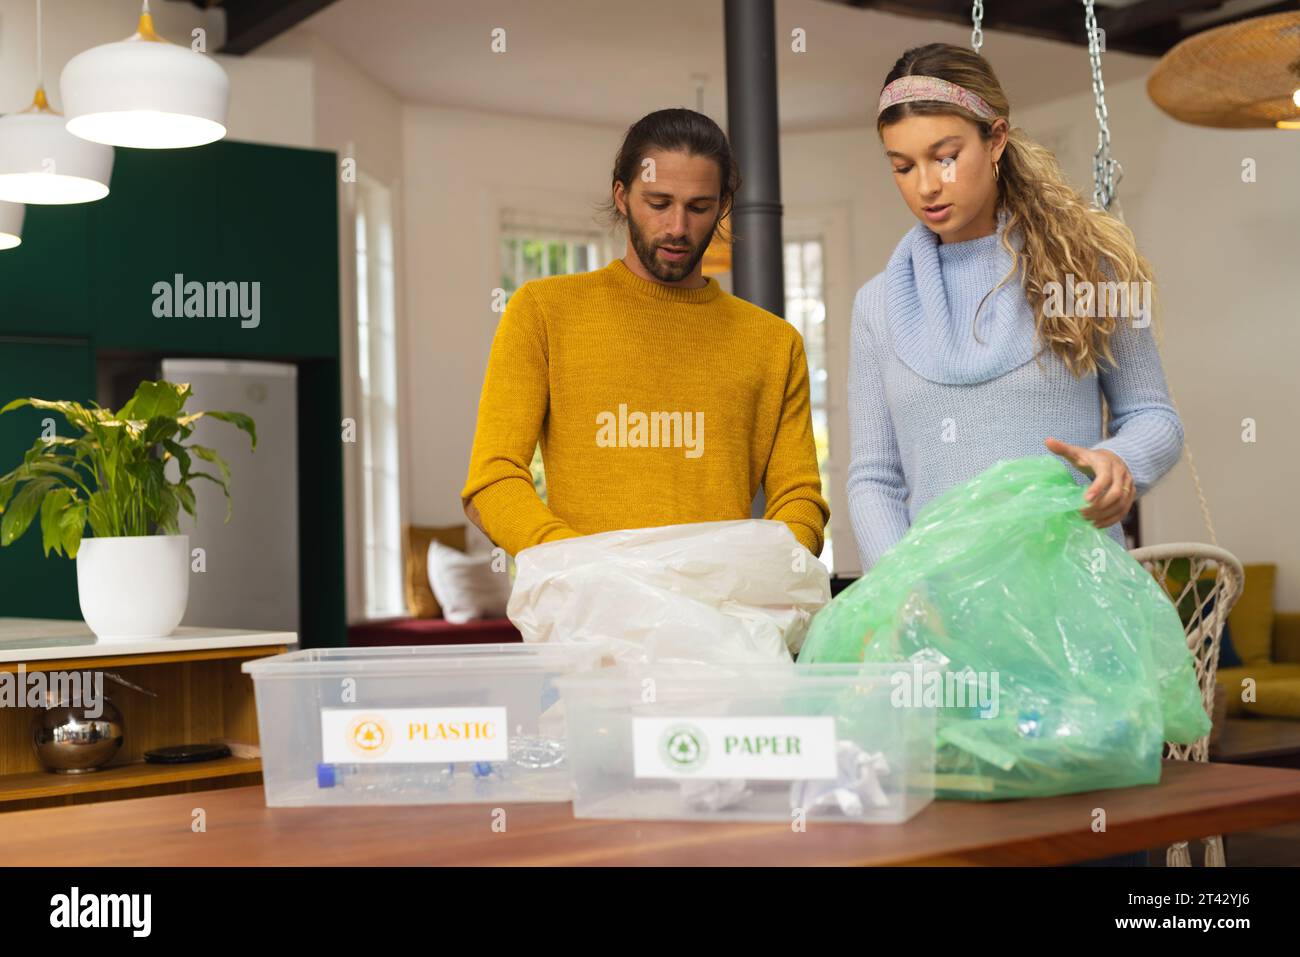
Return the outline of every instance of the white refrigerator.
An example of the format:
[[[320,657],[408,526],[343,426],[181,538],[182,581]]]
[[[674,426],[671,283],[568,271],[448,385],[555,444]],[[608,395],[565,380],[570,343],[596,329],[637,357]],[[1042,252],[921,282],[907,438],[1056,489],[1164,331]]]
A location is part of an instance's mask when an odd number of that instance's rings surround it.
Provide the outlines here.
[[[258,440],[256,451],[250,451],[248,435],[230,424],[213,419],[200,419],[189,441],[215,449],[231,467],[232,515],[226,523],[226,502],[219,486],[204,480],[191,481],[196,500],[197,520],[181,512],[181,532],[190,535],[191,565],[189,601],[183,625],[298,632],[299,622],[299,559],[296,366],[281,363],[206,359],[163,359],[162,374],[167,381],[190,384],[193,394],[186,405],[188,411],[226,410],[244,413],[254,418]],[[195,457],[191,469],[217,472],[217,467]],[[169,462],[169,473],[174,479],[177,465]]]

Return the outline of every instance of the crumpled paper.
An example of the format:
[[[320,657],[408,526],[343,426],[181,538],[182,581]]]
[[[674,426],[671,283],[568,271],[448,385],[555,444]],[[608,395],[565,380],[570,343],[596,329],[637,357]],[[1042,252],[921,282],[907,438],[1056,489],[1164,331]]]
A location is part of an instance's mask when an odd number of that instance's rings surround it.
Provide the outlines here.
[[[837,746],[837,778],[832,781],[797,781],[792,784],[790,792],[791,808],[807,811],[834,808],[846,817],[860,817],[865,813],[867,805],[877,808],[888,806],[889,800],[881,784],[881,779],[890,773],[890,768],[884,754],[879,752],[868,752],[852,742],[841,740]]]

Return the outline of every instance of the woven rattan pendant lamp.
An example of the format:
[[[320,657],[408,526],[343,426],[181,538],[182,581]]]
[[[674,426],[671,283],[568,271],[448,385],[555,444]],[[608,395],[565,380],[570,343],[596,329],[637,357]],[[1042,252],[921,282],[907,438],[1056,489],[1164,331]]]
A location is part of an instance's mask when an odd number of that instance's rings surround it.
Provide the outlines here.
[[[1285,12],[1232,23],[1191,36],[1173,47],[1157,64],[1148,79],[1147,90],[1152,101],[1167,114],[1183,122],[1215,128],[1265,128],[1300,129],[1300,12]]]

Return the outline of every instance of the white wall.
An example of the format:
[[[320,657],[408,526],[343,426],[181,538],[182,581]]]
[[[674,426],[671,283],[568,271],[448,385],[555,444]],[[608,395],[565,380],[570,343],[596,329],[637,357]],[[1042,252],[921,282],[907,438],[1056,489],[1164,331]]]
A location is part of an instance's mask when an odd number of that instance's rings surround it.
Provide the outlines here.
[[[1300,244],[1300,183],[1295,174],[1300,155],[1300,135],[1289,131],[1217,131],[1176,123],[1150,104],[1142,78],[1106,88],[1114,153],[1125,168],[1119,191],[1123,213],[1155,269],[1163,313],[1163,350],[1167,376],[1178,402],[1220,544],[1246,562],[1278,562],[1278,608],[1300,609],[1300,498],[1294,488],[1300,473],[1300,452],[1291,427],[1300,411],[1300,311],[1293,283]],[[808,204],[841,205],[852,212],[852,290],[882,269],[900,236],[913,222],[890,180],[874,129],[789,135],[782,138],[782,189],[788,215]],[[1092,190],[1092,158],[1097,135],[1090,90],[1023,113],[1013,110],[1013,122],[1056,151],[1070,179],[1088,199]],[[1209,541],[1189,467],[1185,459],[1142,502],[1144,542]],[[831,387],[846,381],[848,314],[829,302]],[[831,428],[836,490],[843,488],[847,424],[842,414]],[[1257,182],[1242,182],[1242,162],[1249,157],[1257,162]],[[1242,442],[1242,420],[1257,421],[1257,442]]]
[[[412,477],[411,520],[421,524],[463,524],[459,493],[465,481],[483,375],[498,315],[490,310],[490,293],[500,282],[496,255],[498,207],[509,201],[597,224],[591,209],[605,199],[612,163],[625,130],[542,121],[406,103],[403,107],[406,207],[404,288],[408,305],[407,397],[414,424],[408,438]],[[831,363],[832,449],[848,448],[841,384],[847,376],[847,317],[856,288],[879,269],[909,220],[884,169],[873,131],[862,129],[786,136],[782,141],[782,187],[787,221],[823,225],[827,239],[828,349]],[[835,517],[842,567],[853,568],[857,561],[845,510],[839,508]],[[833,452],[836,488],[842,502],[847,462]]]
[[[405,476],[408,519],[423,524],[463,523],[458,494],[464,481],[483,371],[497,316],[489,307],[490,292],[498,283],[496,217],[503,202],[586,217],[601,199],[623,129],[543,121],[402,102],[318,37],[299,27],[247,57],[220,57],[232,83],[230,138],[331,149],[357,158],[360,169],[395,190],[398,221],[400,356],[405,401]],[[1300,511],[1293,488],[1300,457],[1286,430],[1300,406],[1295,364],[1300,338],[1294,283],[1300,189],[1295,173],[1300,134],[1277,131],[1212,131],[1177,124],[1154,109],[1140,80],[1107,87],[1115,153],[1127,171],[1119,191],[1127,219],[1157,271],[1164,312],[1166,370],[1178,400],[1221,543],[1246,561],[1279,562],[1278,607],[1300,609]],[[832,402],[847,373],[847,312],[856,287],[879,271],[911,220],[889,178],[873,128],[786,135],[782,139],[782,195],[789,218],[832,222],[842,238],[839,275],[827,275]],[[59,0],[46,10],[46,79],[57,106],[57,72],[80,49],[131,33],[138,7],[136,0]],[[1080,95],[1013,115],[1014,122],[1057,151],[1077,186],[1089,196],[1095,129],[1090,95],[1081,85]],[[30,101],[34,67],[34,3],[0,0],[0,110],[20,109]],[[1184,462],[1143,501],[1145,541],[1207,540],[1189,471]],[[204,25],[213,49],[220,43],[221,16],[179,3],[159,3],[154,15],[160,31],[177,41]],[[355,316],[348,190],[342,188],[340,237],[345,369],[353,361]],[[349,608],[359,609],[359,528],[353,491],[359,487],[350,448],[347,454]],[[832,452],[848,448],[843,414],[832,426]],[[1242,183],[1241,162],[1256,159],[1258,182]],[[1258,442],[1241,442],[1242,419],[1257,422]],[[836,490],[843,488],[844,456],[835,456]],[[356,394],[347,380],[343,408],[355,411]]]
[[[270,57],[295,66],[306,65],[310,78],[311,146],[336,152],[341,162],[354,159],[356,175],[369,177],[392,191],[394,236],[399,264],[403,223],[401,104],[396,96],[353,64],[326,41],[306,30],[292,30],[246,59],[251,63]],[[355,210],[356,179],[344,179],[340,168],[339,189],[339,225],[341,356],[344,416],[360,422],[359,383],[356,374],[357,340]],[[364,594],[361,442],[343,444],[345,491],[345,566],[348,618],[351,622],[364,617]],[[403,298],[399,283],[397,302],[399,358],[404,352],[406,331],[403,316]],[[403,499],[409,503],[411,470],[406,455],[410,442],[402,443]],[[401,406],[399,426],[402,436],[410,435],[409,409]],[[405,367],[398,363],[399,385]]]
[[[824,233],[827,328],[828,397],[830,434],[830,501],[835,570],[846,574],[860,571],[860,563],[845,501],[850,443],[845,391],[848,377],[850,315],[853,298],[860,286],[881,270],[900,237],[914,222],[898,195],[873,128],[864,128],[784,135],[781,139],[781,186],[787,226],[793,226],[810,215],[828,224]],[[832,224],[837,218],[844,226],[837,231]]]
[[[1168,118],[1148,100],[1143,79],[1106,87],[1113,153],[1125,170],[1118,192],[1125,217],[1154,268],[1163,315],[1163,351],[1166,374],[1181,410],[1186,434],[1204,489],[1220,544],[1246,562],[1278,562],[1277,608],[1300,610],[1300,454],[1294,425],[1300,410],[1300,311],[1296,291],[1296,267],[1300,244],[1300,132],[1275,130],[1227,131],[1188,126]],[[1058,157],[1077,186],[1090,197],[1096,132],[1091,93],[1081,95],[1013,117],[1020,126],[1060,142]],[[1209,541],[1185,458],[1143,501],[1143,542]],[[1242,422],[1249,417],[1257,423],[1257,442],[1242,442]],[[1257,163],[1257,182],[1242,181],[1242,163],[1249,158]]]
[[[499,315],[491,310],[491,294],[501,281],[498,259],[498,210],[504,204],[547,210],[595,224],[594,206],[602,200],[623,130],[534,120],[409,104],[403,104],[403,174],[407,214],[404,236],[403,284],[406,291],[407,336],[405,391],[412,427],[406,438],[412,470],[411,522],[429,525],[466,523],[458,495],[465,482],[486,361]]]
[[[1295,364],[1300,338],[1293,284],[1300,192],[1294,173],[1299,137],[1282,131],[1220,132],[1187,127],[1166,118],[1147,101],[1142,80],[1107,89],[1115,149],[1127,172],[1120,191],[1126,216],[1155,267],[1164,304],[1166,365],[1223,545],[1244,560],[1279,562],[1278,607],[1300,608],[1300,507],[1291,486],[1300,471],[1300,454],[1287,438],[1288,415],[1300,411]],[[405,104],[403,112],[407,216],[405,276],[409,321],[407,393],[415,424],[409,439],[413,479],[412,520],[432,524],[462,522],[458,493],[463,484],[483,370],[497,316],[488,309],[488,293],[496,283],[492,196],[510,188],[548,189],[584,210],[600,199],[621,131]],[[847,375],[847,332],[852,293],[881,268],[912,220],[892,184],[873,128],[787,135],[782,138],[782,191],[788,219],[838,212],[847,222],[847,275],[828,275],[832,404]],[[1016,123],[1055,149],[1080,192],[1091,195],[1091,155],[1096,135],[1089,93],[1012,117]],[[1145,542],[1208,541],[1187,466],[1181,463],[1142,503]],[[837,492],[844,487],[846,416],[838,414],[831,429]],[[1259,183],[1242,184],[1239,164],[1247,155],[1259,160]],[[1241,442],[1241,419],[1257,419],[1259,441]],[[840,568],[853,567],[852,548],[841,548]]]

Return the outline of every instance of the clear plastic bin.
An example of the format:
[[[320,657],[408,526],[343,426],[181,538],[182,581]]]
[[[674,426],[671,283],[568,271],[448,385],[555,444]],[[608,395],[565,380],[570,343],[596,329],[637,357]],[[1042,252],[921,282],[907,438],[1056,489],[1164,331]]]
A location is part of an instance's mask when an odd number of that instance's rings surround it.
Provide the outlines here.
[[[893,697],[898,681],[915,682],[922,667],[909,664],[774,664],[622,666],[567,676],[557,681],[568,716],[569,754],[573,777],[576,818],[780,821],[790,823],[807,820],[869,824],[906,822],[934,799],[934,706],[895,706],[895,701],[921,701],[921,695]]]
[[[242,669],[254,679],[266,801],[269,806],[567,801],[571,793],[564,722],[554,679],[600,664],[601,649],[596,646],[493,644],[422,647],[387,647],[302,650],[245,663]]]

